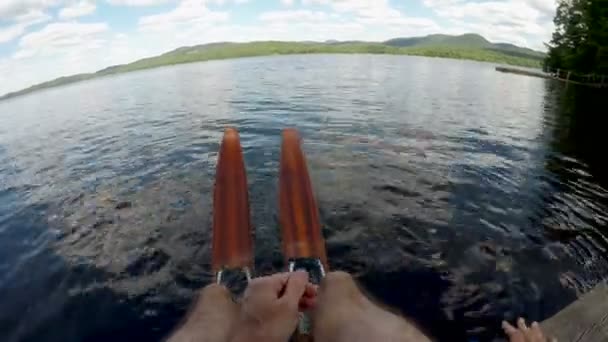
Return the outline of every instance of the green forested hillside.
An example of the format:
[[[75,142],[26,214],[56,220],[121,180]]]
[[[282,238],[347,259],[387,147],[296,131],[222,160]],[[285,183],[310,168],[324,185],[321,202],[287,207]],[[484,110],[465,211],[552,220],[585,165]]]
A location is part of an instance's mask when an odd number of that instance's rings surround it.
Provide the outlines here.
[[[170,65],[211,60],[245,57],[274,55],[328,53],[349,54],[381,54],[410,55],[474,60],[531,67],[540,67],[541,61],[544,55],[540,52],[505,44],[492,44],[479,35],[468,34],[460,36],[434,35],[424,37],[406,38],[399,38],[380,43],[368,42],[288,42],[272,41],[241,43],[214,43],[180,48],[158,56],[139,60],[128,64],[112,66],[91,74],[81,74],[62,78],[36,85],[20,91],[4,95],[0,100],[29,93],[38,90],[62,85],[103,76]]]

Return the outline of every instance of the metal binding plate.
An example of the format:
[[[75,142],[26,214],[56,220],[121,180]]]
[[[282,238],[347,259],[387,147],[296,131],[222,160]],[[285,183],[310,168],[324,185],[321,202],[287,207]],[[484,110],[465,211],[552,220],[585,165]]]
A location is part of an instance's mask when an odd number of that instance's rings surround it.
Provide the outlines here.
[[[242,295],[252,278],[251,271],[247,266],[243,268],[235,269],[223,269],[217,272],[216,276],[216,280],[217,284],[222,285],[229,289],[232,294],[236,297],[240,297]]]
[[[323,264],[320,259],[312,258],[297,258],[288,260],[288,268],[289,272],[299,271],[300,270],[307,271],[309,275],[310,281],[314,284],[320,284],[321,280],[325,277],[325,270]]]

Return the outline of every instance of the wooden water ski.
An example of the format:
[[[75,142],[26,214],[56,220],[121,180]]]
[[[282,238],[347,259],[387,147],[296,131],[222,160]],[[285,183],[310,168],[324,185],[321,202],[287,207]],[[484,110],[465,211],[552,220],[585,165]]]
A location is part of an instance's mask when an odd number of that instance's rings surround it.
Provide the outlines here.
[[[296,129],[285,129],[283,135],[280,171],[279,190],[280,222],[284,257],[289,261],[300,259],[318,259],[326,270],[328,265],[324,240],[321,229],[318,209],[308,171],[305,157],[301,148],[301,139]]]
[[[225,131],[221,145],[217,164],[214,194],[213,213],[212,265],[217,283],[222,283],[222,278],[226,272],[238,271],[250,281],[253,264],[253,247],[248,196],[246,172],[238,133],[236,129],[229,128]]]
[[[279,181],[279,206],[283,253],[290,272],[297,270],[308,270],[311,282],[318,284],[325,275],[328,266],[324,239],[322,233],[318,209],[308,171],[306,160],[301,147],[301,139],[296,129],[285,129],[283,133]],[[313,341],[310,332],[310,318],[305,314],[301,314],[297,331],[292,340],[298,342],[304,342]]]

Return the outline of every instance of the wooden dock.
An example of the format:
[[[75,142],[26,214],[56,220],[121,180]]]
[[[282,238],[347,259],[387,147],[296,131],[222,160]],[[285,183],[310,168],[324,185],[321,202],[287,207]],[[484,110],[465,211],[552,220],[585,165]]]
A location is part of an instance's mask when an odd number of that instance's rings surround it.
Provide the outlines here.
[[[608,77],[596,75],[586,75],[582,76],[573,74],[569,72],[559,71],[555,73],[547,73],[541,70],[535,71],[537,70],[524,69],[509,67],[498,66],[494,69],[499,72],[517,74],[548,79],[552,79],[574,84],[598,88],[608,88]]]
[[[602,282],[593,289],[552,317],[541,323],[543,330],[546,334],[556,338],[560,342],[597,342],[608,341],[608,285]]]
[[[540,70],[536,71],[531,70],[514,68],[497,66],[495,69],[500,72],[517,74],[530,76],[550,79],[554,79],[551,75]]]

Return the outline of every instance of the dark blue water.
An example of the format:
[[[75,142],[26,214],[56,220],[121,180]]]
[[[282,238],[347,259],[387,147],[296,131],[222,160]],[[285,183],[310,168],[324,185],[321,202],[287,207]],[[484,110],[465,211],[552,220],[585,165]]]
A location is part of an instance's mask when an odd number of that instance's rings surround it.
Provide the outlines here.
[[[219,140],[225,127],[234,126],[240,130],[248,172],[253,221],[256,228],[256,273],[266,274],[283,268],[278,235],[276,193],[281,128],[298,127],[302,133],[321,212],[331,266],[353,272],[370,295],[417,321],[430,334],[442,340],[491,340],[500,336],[499,321],[521,315],[539,321],[551,315],[608,275],[606,226],[608,203],[607,170],[601,149],[606,118],[599,113],[601,94],[545,80],[495,72],[492,65],[474,62],[394,56],[343,56],[323,55],[255,58],[184,65],[105,78],[41,92],[0,103],[0,336],[3,341],[105,341],[162,340],[179,321],[197,290],[209,282],[211,193]]]

